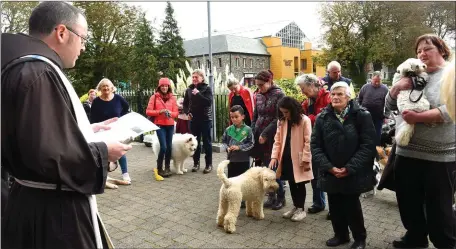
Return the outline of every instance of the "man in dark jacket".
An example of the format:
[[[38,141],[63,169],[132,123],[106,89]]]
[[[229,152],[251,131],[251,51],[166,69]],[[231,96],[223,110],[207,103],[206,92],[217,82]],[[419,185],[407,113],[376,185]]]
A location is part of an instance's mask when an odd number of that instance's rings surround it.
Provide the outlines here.
[[[376,145],[380,145],[380,140],[383,122],[385,117],[384,113],[385,105],[385,100],[389,90],[385,85],[381,83],[381,73],[378,71],[374,71],[371,82],[364,85],[362,87],[359,94],[358,99],[359,104],[365,108],[370,112],[375,128],[377,136]]]
[[[88,92],[88,98],[84,103],[83,101],[83,106],[87,116],[90,121],[91,108],[91,104],[92,106],[93,100],[97,97],[96,90],[94,89],[90,89]]]
[[[198,145],[193,157],[194,163],[192,170],[192,172],[197,172],[200,167],[201,145],[201,137],[202,139],[205,155],[205,160],[206,166],[203,172],[205,174],[212,172],[212,145],[211,138],[212,116],[212,108],[213,94],[211,89],[204,81],[205,76],[204,71],[197,69],[192,74],[192,78],[193,84],[189,86],[185,93],[183,104],[184,113],[188,114],[190,119],[190,129],[193,135],[197,137]]]
[[[375,130],[369,112],[359,108],[358,104],[350,100],[350,87],[344,82],[336,82],[331,89],[331,105],[324,109],[317,118],[312,134],[311,143],[312,162],[318,171],[319,177],[319,184],[322,190],[328,194],[328,201],[332,224],[335,236],[326,242],[327,246],[334,247],[349,242],[349,226],[355,241],[351,247],[355,249],[364,249],[366,245],[366,230],[364,224],[363,215],[359,198],[360,194],[372,190],[374,185],[373,163],[375,154]]]
[[[342,81],[347,83],[349,86],[351,82],[351,79],[343,77],[341,74],[341,64],[336,61],[332,61],[328,64],[327,69],[327,74],[326,76],[322,78],[323,83],[327,90],[330,90],[333,84],[336,82]]]
[[[2,248],[92,248],[107,247],[108,241],[99,225],[103,224],[96,218],[96,200],[90,195],[103,193],[106,181],[109,161],[114,162],[131,149],[131,145],[125,145],[118,142],[87,142],[89,134],[106,127],[100,124],[90,125],[79,99],[71,84],[63,73],[63,68],[73,68],[80,52],[84,51],[87,34],[87,22],[81,11],[70,4],[63,2],[42,2],[33,11],[29,20],[29,35],[2,33],[1,54],[2,81],[1,86],[1,132],[1,159],[2,165],[15,179],[10,192],[2,220]]]

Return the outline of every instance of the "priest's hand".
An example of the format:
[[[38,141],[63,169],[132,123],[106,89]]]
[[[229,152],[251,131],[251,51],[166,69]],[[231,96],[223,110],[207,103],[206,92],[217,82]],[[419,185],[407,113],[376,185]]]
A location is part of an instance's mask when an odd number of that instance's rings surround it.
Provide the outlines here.
[[[119,118],[115,117],[104,121],[103,122],[95,123],[91,125],[93,132],[95,132],[95,133],[101,130],[108,130],[112,128],[109,126],[108,125],[118,120],[118,119]]]
[[[131,149],[133,145],[129,145],[121,143],[116,141],[117,142],[106,142],[106,144],[108,148],[108,161],[110,162],[114,162],[121,158],[121,157],[127,153],[127,151]]]

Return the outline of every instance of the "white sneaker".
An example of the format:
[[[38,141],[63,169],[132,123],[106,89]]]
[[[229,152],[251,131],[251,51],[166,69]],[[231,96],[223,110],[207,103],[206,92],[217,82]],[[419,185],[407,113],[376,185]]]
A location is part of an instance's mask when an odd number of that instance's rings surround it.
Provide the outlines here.
[[[123,180],[128,182],[131,183],[131,179],[128,173],[124,173],[123,175],[122,173],[122,178]]]
[[[291,220],[296,222],[297,221],[302,221],[306,216],[306,212],[302,209],[301,208],[297,210],[291,218]]]
[[[292,217],[298,209],[297,207],[294,207],[292,210],[288,211],[287,212],[283,214],[283,218],[284,218],[288,219]]]

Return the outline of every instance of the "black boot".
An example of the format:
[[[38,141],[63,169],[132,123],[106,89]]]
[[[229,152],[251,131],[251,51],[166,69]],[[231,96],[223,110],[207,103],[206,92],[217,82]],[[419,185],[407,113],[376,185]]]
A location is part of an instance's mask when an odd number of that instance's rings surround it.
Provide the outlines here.
[[[285,192],[284,190],[282,193],[278,192],[277,196],[277,200],[273,206],[272,205],[272,210],[279,210],[283,208],[286,205]]]
[[[163,165],[162,161],[161,163],[157,161],[157,167],[158,175],[163,176],[161,177],[165,177],[164,171],[163,169]]]
[[[165,168],[163,177],[169,177],[173,174],[172,173],[170,170],[170,165],[168,164],[164,166],[166,167]]]
[[[277,197],[276,199],[276,194],[275,192],[272,192],[268,193],[268,198],[264,203],[264,207],[267,208],[271,207],[275,204]]]
[[[203,173],[206,174],[211,172],[212,170],[212,165],[207,165],[204,170]]]
[[[192,172],[197,172],[200,168],[200,167],[199,163],[195,163],[192,169]]]

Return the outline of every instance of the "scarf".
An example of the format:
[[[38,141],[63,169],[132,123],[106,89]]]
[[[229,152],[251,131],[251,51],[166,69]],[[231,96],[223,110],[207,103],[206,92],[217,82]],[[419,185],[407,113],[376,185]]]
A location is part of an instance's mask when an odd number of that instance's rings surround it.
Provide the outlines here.
[[[239,128],[234,125],[234,124],[227,128],[227,135],[231,137],[234,140],[238,142],[242,142],[248,135],[248,130],[247,125],[243,124]]]
[[[350,109],[349,103],[340,113],[338,113],[335,111],[334,111],[336,116],[341,123],[343,124],[347,116]]]
[[[159,91],[156,92],[156,97],[157,97],[161,98],[164,102],[168,101],[172,96],[172,94],[170,93],[164,94]]]

